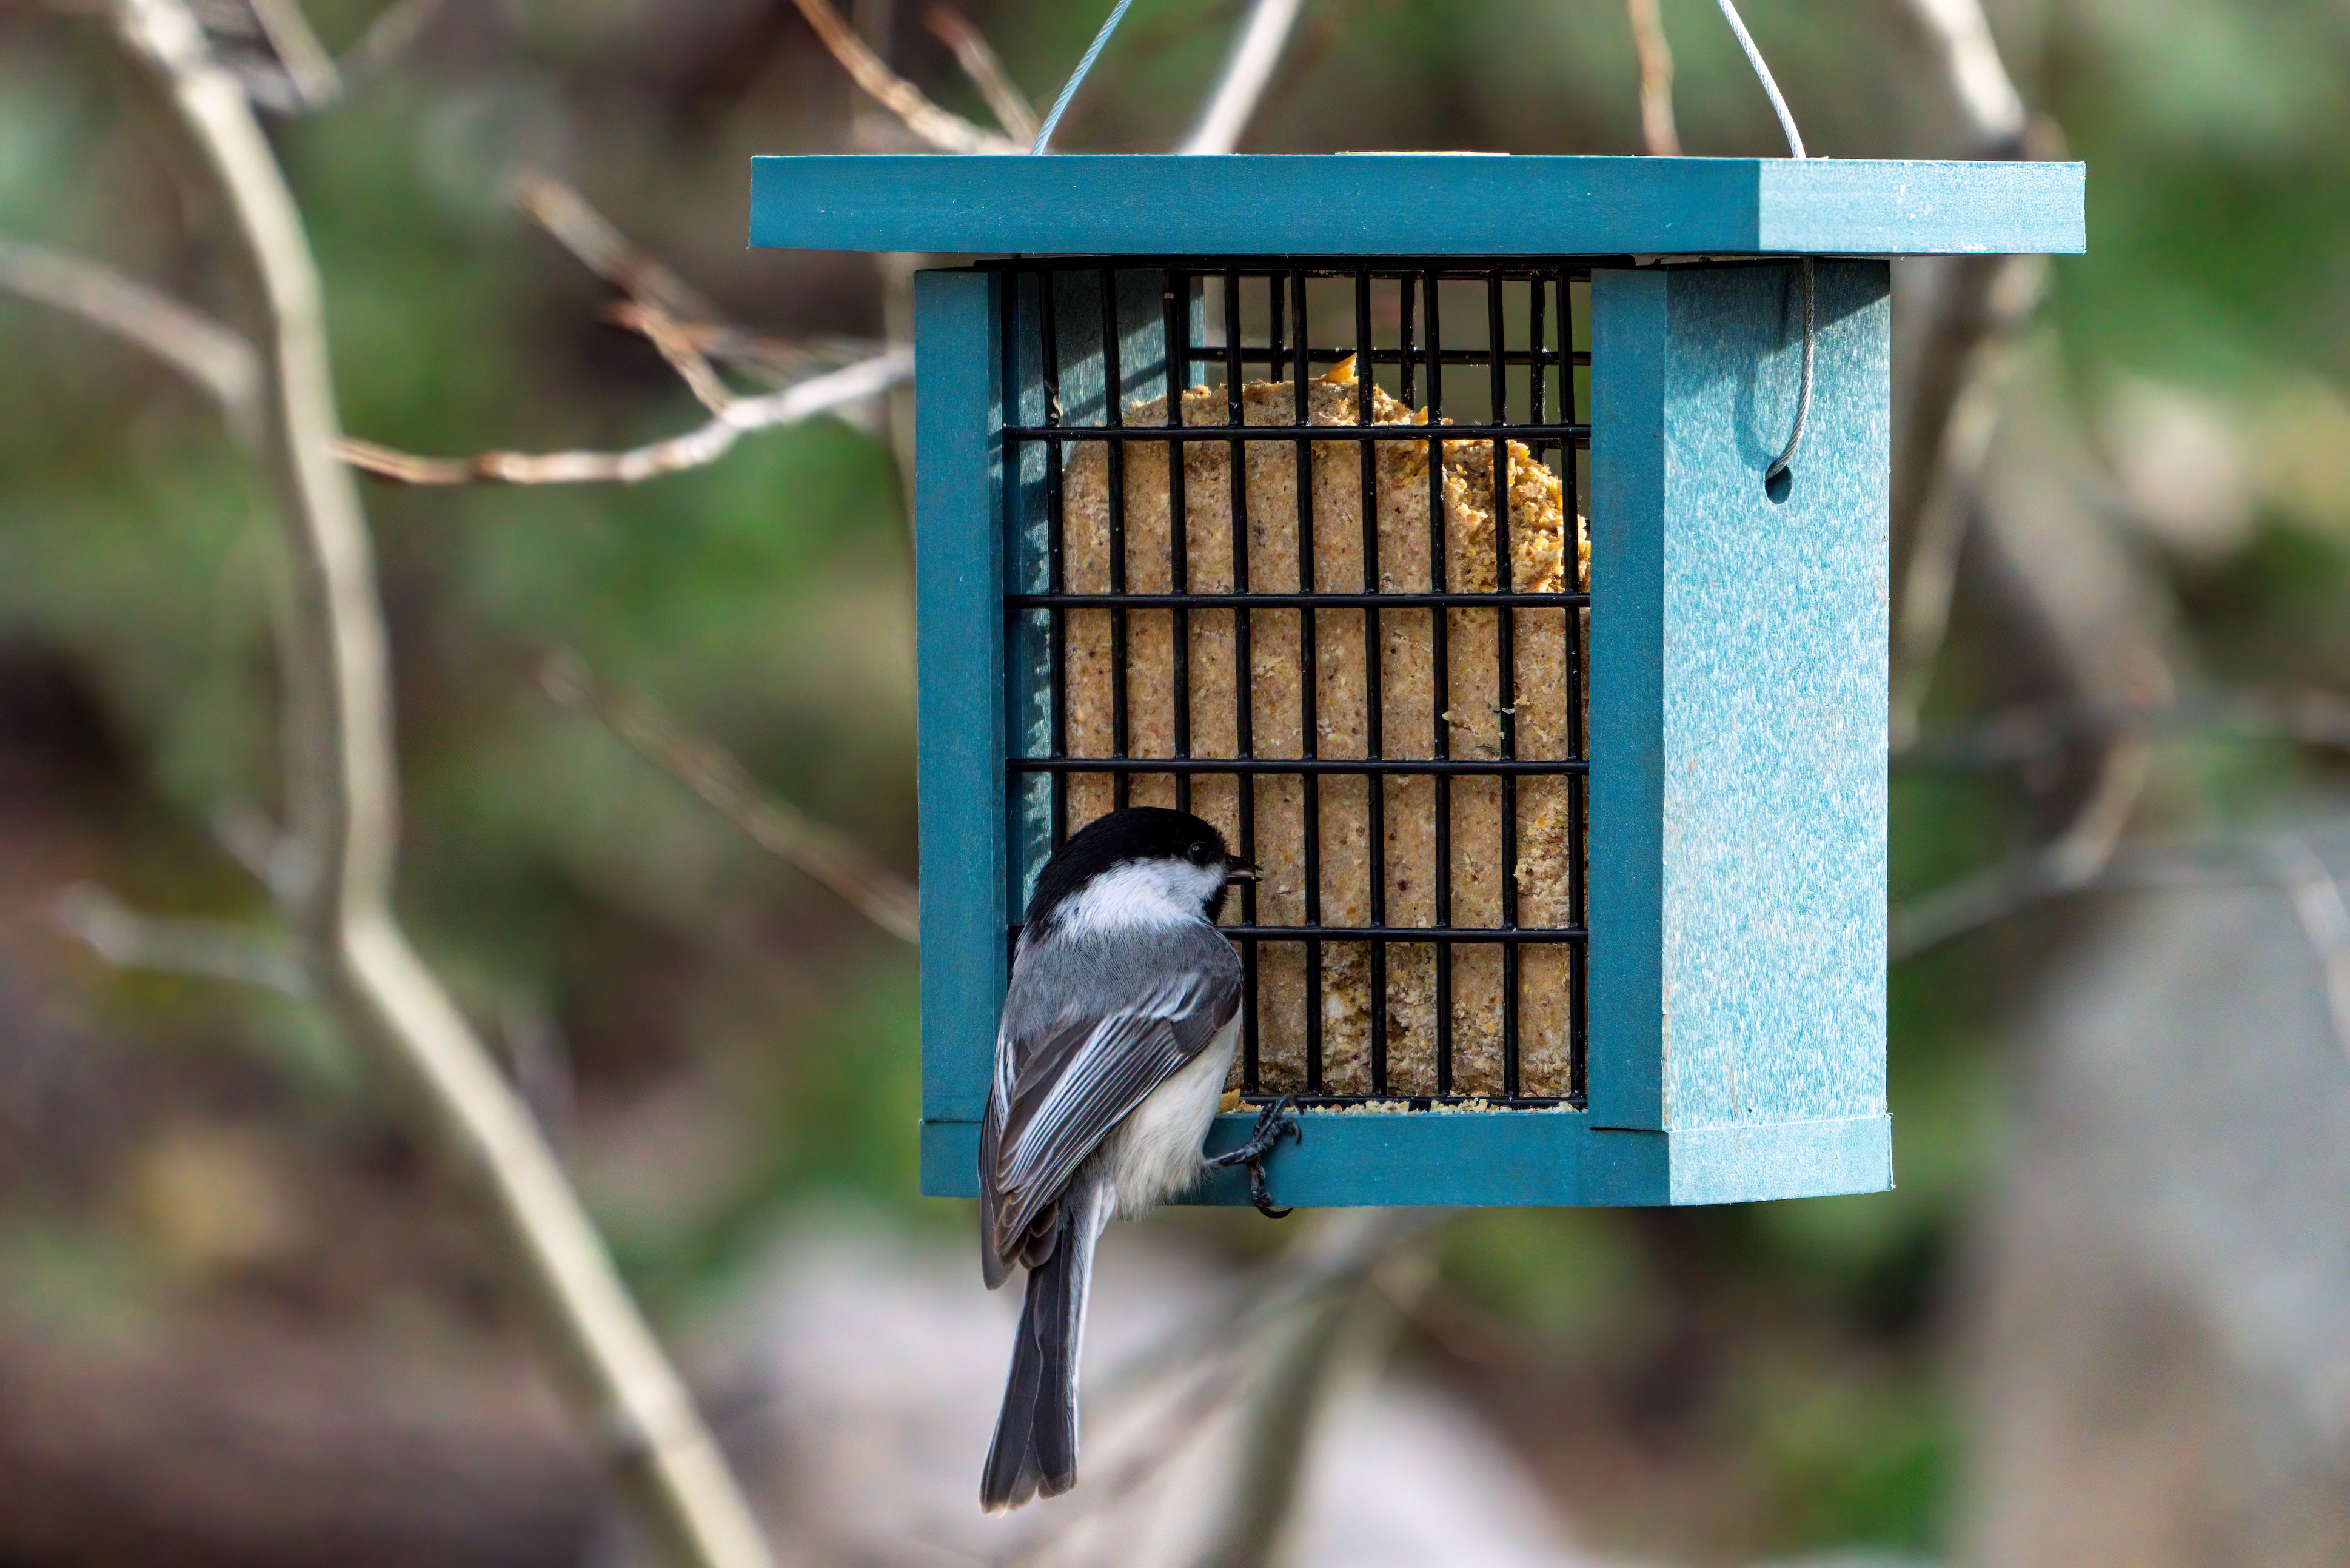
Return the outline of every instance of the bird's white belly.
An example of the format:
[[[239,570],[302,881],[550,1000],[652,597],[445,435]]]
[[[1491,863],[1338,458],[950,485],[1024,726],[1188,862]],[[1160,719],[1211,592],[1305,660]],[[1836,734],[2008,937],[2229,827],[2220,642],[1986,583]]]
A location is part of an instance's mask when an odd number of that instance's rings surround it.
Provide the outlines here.
[[[1162,1201],[1191,1188],[1201,1175],[1204,1142],[1229,1074],[1238,1038],[1238,1015],[1196,1057],[1156,1087],[1116,1127],[1105,1149],[1107,1171],[1114,1184],[1118,1216],[1136,1219]]]

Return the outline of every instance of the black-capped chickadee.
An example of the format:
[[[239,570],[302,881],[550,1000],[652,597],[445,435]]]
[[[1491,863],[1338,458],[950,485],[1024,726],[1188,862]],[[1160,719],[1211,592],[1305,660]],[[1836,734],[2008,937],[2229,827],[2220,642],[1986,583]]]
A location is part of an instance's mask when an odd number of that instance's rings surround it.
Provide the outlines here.
[[[1282,1135],[1299,1136],[1287,1099],[1267,1107],[1244,1147],[1208,1160],[1202,1148],[1235,1053],[1243,981],[1242,961],[1213,923],[1232,883],[1253,876],[1211,826],[1189,813],[1139,806],[1102,816],[1071,837],[1043,868],[1025,916],[1002,1016],[979,1157],[983,1276],[992,1290],[1020,1262],[1030,1270],[1004,1401],[983,1474],[981,1505],[991,1514],[1067,1490],[1076,1481],[1078,1434],[1076,1376],[1094,1245],[1110,1218],[1134,1218],[1195,1185],[1210,1168],[1247,1163],[1260,1208],[1265,1207],[1261,1158]]]

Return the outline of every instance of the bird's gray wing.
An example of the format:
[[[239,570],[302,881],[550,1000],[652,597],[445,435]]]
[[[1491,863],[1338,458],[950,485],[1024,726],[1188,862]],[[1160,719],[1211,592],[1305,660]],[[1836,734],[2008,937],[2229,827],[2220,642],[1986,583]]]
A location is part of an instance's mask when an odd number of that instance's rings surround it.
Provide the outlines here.
[[[1111,1128],[1162,1081],[1202,1051],[1239,1010],[1242,968],[1228,941],[1203,922],[1197,927],[1152,936],[1142,951],[1127,933],[1114,956],[1093,944],[1051,944],[1023,955],[1007,998],[983,1139],[982,1177],[990,1250],[1004,1267],[1025,1231],[1061,1193],[1074,1172]]]

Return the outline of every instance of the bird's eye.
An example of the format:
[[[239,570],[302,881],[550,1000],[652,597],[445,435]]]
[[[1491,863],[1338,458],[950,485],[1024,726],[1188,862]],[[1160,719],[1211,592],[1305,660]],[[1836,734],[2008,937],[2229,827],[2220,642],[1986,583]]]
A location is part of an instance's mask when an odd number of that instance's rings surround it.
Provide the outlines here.
[[[1192,864],[1204,867],[1209,859],[1210,846],[1204,842],[1194,842],[1188,850],[1188,857]]]

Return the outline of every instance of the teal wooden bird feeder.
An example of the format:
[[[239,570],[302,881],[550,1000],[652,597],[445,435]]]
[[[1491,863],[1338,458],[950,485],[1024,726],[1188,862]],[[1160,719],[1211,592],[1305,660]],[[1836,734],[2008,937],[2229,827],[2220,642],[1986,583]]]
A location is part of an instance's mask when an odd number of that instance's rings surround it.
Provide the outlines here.
[[[754,244],[982,257],[917,276],[919,680],[924,1191],[969,1197],[1007,959],[1032,877],[1066,833],[1120,804],[1178,805],[1215,821],[1264,878],[1226,916],[1247,970],[1239,1095],[1299,1096],[1305,1133],[1269,1162],[1274,1199],[1302,1205],[1702,1203],[1880,1190],[1893,1182],[1885,1065],[1890,255],[2084,249],[2084,169],[2078,164],[1343,155],[760,158],[754,166]],[[1245,1202],[1245,1180],[1224,1172],[1202,1199]],[[1252,1115],[1221,1117],[1211,1147],[1236,1145]]]

